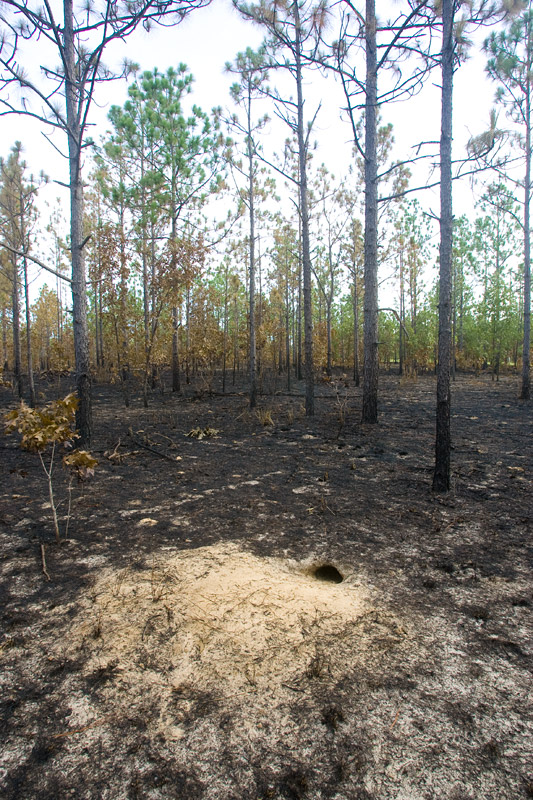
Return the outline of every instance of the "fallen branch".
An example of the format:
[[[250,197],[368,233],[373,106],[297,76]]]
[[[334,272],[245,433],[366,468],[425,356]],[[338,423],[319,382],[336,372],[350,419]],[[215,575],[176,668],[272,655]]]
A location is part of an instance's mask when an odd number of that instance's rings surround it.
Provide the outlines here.
[[[42,569],[42,571],[48,581],[52,581],[51,580],[50,576],[47,570],[46,560],[45,553],[45,545],[41,543],[40,547],[41,551]]]
[[[112,451],[104,451],[104,457],[113,462],[116,461],[120,462],[122,459],[118,452],[119,448],[121,444],[121,439],[119,438],[117,443]]]
[[[173,457],[154,448],[138,440],[135,436],[131,428],[130,428],[128,432],[129,437],[131,438],[134,444],[156,455],[169,461],[174,464],[179,460],[179,457]]]

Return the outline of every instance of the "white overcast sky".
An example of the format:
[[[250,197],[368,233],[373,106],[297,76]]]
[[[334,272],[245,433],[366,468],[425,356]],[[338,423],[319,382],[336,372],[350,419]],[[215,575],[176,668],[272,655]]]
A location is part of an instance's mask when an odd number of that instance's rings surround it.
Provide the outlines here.
[[[141,28],[107,55],[107,63],[126,57],[137,62],[143,70],[157,68],[162,71],[181,62],[186,63],[196,80],[190,100],[207,110],[213,107],[230,105],[228,89],[235,77],[225,73],[224,65],[248,46],[256,48],[264,38],[262,30],[239,17],[228,0],[214,0],[210,6],[192,14],[178,26],[171,28],[156,28],[148,34]],[[480,132],[487,123],[496,87],[484,75],[485,57],[473,48],[473,57],[456,72],[454,107],[454,145],[456,158],[462,155],[469,136]],[[323,104],[315,127],[320,146],[316,161],[322,162],[338,177],[344,177],[351,161],[350,134],[349,127],[340,121],[338,90],[331,79],[326,83],[314,72],[307,77],[308,113],[312,115],[319,101]],[[439,139],[440,99],[438,86],[428,84],[420,97],[393,106],[383,114],[384,122],[393,122],[396,141],[396,158],[402,158],[409,154],[411,146],[422,139]],[[37,172],[43,169],[51,178],[66,181],[67,164],[41,134],[39,124],[22,117],[3,117],[0,129],[0,154],[6,156],[16,139],[23,143],[25,157],[31,170]],[[95,124],[90,133],[97,139],[105,132],[107,112],[111,104],[123,104],[128,94],[126,81],[99,86],[90,118]],[[57,57],[43,58],[44,51],[42,42],[31,42],[21,62],[31,71],[47,60],[56,66]],[[469,183],[455,185],[454,209],[456,214],[472,211],[472,197]],[[51,202],[60,195],[66,218],[68,214],[66,193],[53,183],[42,193]],[[428,210],[438,212],[438,191],[431,191],[420,198]],[[52,139],[60,149],[65,147],[64,134],[57,131]],[[439,76],[437,70],[431,80],[438,84]],[[62,4],[55,0],[51,5],[60,8]],[[387,5],[380,0],[378,8]]]

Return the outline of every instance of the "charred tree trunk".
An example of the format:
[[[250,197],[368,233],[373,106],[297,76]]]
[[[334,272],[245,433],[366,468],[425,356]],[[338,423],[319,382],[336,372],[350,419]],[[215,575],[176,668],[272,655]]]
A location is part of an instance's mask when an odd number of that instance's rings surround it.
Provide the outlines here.
[[[378,376],[379,372],[378,349],[378,285],[377,262],[378,192],[377,163],[377,54],[375,0],[366,0],[366,90],[365,113],[365,231],[364,254],[364,355],[362,423],[376,424],[378,420]]]
[[[299,197],[302,243],[303,281],[304,333],[304,354],[305,400],[306,416],[314,416],[314,378],[313,345],[311,263],[310,246],[308,196],[307,181],[307,147],[305,135],[302,67],[301,60],[301,41],[300,20],[298,2],[293,3],[296,36],[295,47],[297,98],[297,131],[299,166]]]
[[[404,334],[405,312],[404,274],[403,263],[403,245],[400,250],[399,258],[400,286],[399,309],[399,367],[398,372],[399,376],[403,376],[405,367],[404,360]]]
[[[8,354],[7,331],[7,316],[6,309],[2,308],[1,314],[2,326],[2,367],[5,372],[8,368]]]
[[[527,83],[525,95],[525,108],[526,122],[525,143],[526,171],[524,183],[524,284],[523,311],[523,322],[524,330],[522,354],[522,374],[520,399],[529,400],[531,395],[530,371],[531,309],[531,250],[530,217],[531,183],[531,162],[532,154],[531,131],[531,76],[529,70],[526,77]],[[528,26],[528,37],[532,27]],[[528,53],[532,47],[528,42]]]
[[[73,0],[64,0],[64,42],[66,110],[68,134],[69,175],[71,218],[70,232],[71,242],[73,322],[76,380],[76,386],[79,403],[76,413],[76,426],[79,433],[81,446],[90,446],[92,431],[91,386],[85,264],[83,249],[83,188],[81,176],[81,121],[78,111],[78,102],[76,86],[76,56],[73,26],[74,19]]]
[[[20,310],[19,281],[18,268],[15,254],[12,257],[13,279],[12,284],[12,314],[13,318],[12,322],[13,332],[13,368],[16,394],[21,400],[23,396],[22,363],[21,354],[20,321]]]
[[[128,275],[124,213],[124,205],[121,200],[120,225],[120,333],[120,345],[121,377],[123,396],[125,407],[129,407],[130,403],[130,362],[127,317],[128,283],[127,279]]]
[[[172,392],[180,392],[181,390],[179,351],[179,310],[177,306],[173,306],[172,311]]]
[[[354,272],[353,295],[353,304],[354,326],[353,335],[354,357],[354,381],[357,388],[360,384],[359,348],[359,303],[357,279],[357,276]]]
[[[451,436],[450,423],[451,410],[450,379],[452,341],[451,320],[453,223],[452,200],[452,110],[453,88],[454,44],[453,34],[454,0],[442,0],[442,17],[443,33],[441,62],[442,78],[440,161],[441,180],[440,187],[440,233],[439,326],[438,349],[436,432],[435,468],[433,478],[433,491],[446,492],[450,489]]]
[[[297,319],[297,380],[301,381],[303,376],[302,364],[303,360],[302,355],[302,300],[303,296],[302,289],[302,270],[301,257],[299,261],[298,280],[298,296]]]
[[[254,170],[252,140],[251,133],[252,129],[251,108],[252,85],[249,79],[248,86],[247,117],[248,136],[247,141],[249,225],[249,355],[250,384],[249,397],[249,406],[252,410],[257,404],[257,374],[256,351],[256,325],[255,302],[255,217]]]
[[[25,302],[26,327],[27,343],[27,366],[30,407],[35,409],[36,401],[33,368],[31,333],[31,317],[29,291],[27,263],[27,259],[23,258],[23,267]]]

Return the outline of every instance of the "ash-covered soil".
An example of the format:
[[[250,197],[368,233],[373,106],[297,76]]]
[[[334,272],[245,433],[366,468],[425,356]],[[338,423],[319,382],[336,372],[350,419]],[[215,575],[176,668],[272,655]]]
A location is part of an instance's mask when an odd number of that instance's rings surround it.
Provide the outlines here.
[[[44,476],[36,456],[21,451],[12,436],[0,440],[1,639],[0,644],[0,795],[7,799],[131,800],[135,798],[195,800],[511,800],[533,797],[533,577],[532,516],[533,421],[531,404],[519,402],[515,377],[459,376],[453,387],[454,490],[446,496],[431,493],[434,441],[435,379],[427,376],[415,382],[381,376],[379,426],[360,425],[361,392],[348,379],[318,386],[315,418],[305,418],[298,390],[260,397],[261,413],[249,412],[244,393],[206,396],[187,388],[184,396],[157,395],[146,410],[137,397],[126,410],[117,387],[95,385],[95,477],[74,489],[68,541],[55,545]],[[66,477],[57,469],[57,497],[66,498]],[[52,400],[57,386],[42,384],[40,391]],[[6,389],[0,389],[3,409],[14,403]]]

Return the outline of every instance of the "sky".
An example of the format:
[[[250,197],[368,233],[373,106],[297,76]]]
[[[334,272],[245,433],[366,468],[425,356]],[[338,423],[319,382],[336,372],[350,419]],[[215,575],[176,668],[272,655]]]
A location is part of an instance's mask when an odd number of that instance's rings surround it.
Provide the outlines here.
[[[225,73],[225,64],[248,46],[255,48],[262,42],[263,30],[239,17],[228,0],[213,0],[211,5],[190,15],[178,26],[171,28],[154,28],[149,34],[140,29],[106,54],[107,63],[113,64],[126,57],[139,63],[141,69],[165,68],[185,62],[196,79],[190,100],[207,110],[215,106],[230,106],[229,88],[235,77]],[[24,155],[30,170],[36,173],[43,169],[52,180],[41,192],[41,207],[45,201],[51,204],[59,196],[62,213],[68,219],[68,195],[55,181],[67,181],[67,162],[56,151],[65,149],[64,133],[56,132],[52,138],[55,148],[43,137],[40,125],[24,117],[13,116],[3,119],[0,128],[0,155],[7,156],[10,148],[17,139],[23,143]],[[340,120],[340,91],[332,79],[324,82],[316,72],[309,72],[305,88],[308,118],[321,103],[314,133],[320,145],[314,160],[322,162],[338,177],[345,177],[352,160],[349,127]],[[457,71],[454,90],[454,157],[462,155],[469,137],[485,129],[496,88],[484,74],[485,57],[473,48],[474,56]],[[396,142],[395,157],[402,159],[411,153],[413,144],[423,139],[438,140],[440,119],[439,74],[435,72],[419,97],[388,107],[383,122],[393,122]],[[127,82],[121,81],[99,87],[89,119],[95,124],[90,133],[97,138],[107,129],[107,114],[111,104],[122,105],[127,96]],[[57,64],[57,57],[47,54],[42,42],[33,42],[24,55],[23,64],[30,72],[47,60]],[[454,210],[457,215],[472,212],[472,191],[467,181],[455,185]],[[419,196],[427,211],[438,213],[438,189]],[[272,125],[269,142],[282,141],[286,133]],[[420,169],[414,180],[424,180]]]

